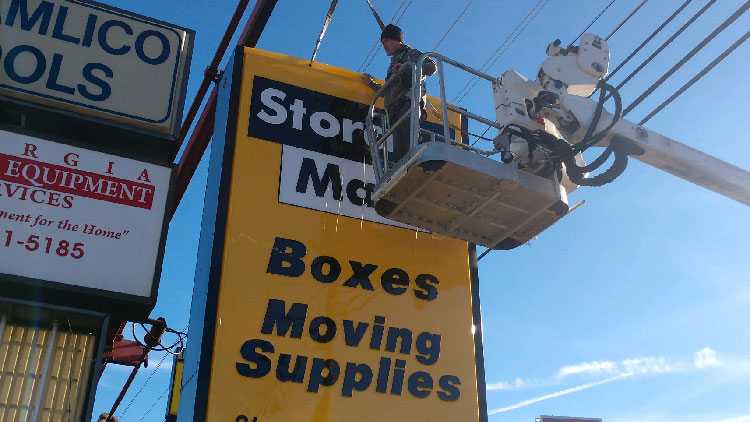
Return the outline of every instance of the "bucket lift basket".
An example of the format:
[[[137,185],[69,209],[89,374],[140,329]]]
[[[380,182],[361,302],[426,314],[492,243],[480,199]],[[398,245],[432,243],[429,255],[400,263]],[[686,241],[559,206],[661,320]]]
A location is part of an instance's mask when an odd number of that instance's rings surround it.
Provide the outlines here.
[[[397,80],[399,75],[392,76],[376,94],[371,102],[366,119],[366,130],[376,181],[376,189],[373,196],[376,212],[383,217],[494,249],[511,249],[527,242],[557,221],[569,211],[566,193],[554,174],[548,179],[522,169],[515,163],[503,163],[488,157],[498,151],[482,151],[467,145],[465,136],[460,137],[464,143],[451,139],[448,110],[499,129],[502,133],[503,126],[446,102],[443,64],[447,63],[469,73],[492,82],[495,78],[435,53],[424,53],[411,68],[412,82],[410,112],[406,113],[386,131],[373,123],[376,112],[375,104],[387,85]],[[420,128],[420,106],[422,65],[427,57],[435,59],[439,78],[443,133],[433,133]],[[410,128],[409,151],[395,163],[389,160],[387,141],[398,126],[407,123]],[[454,132],[467,134],[465,127]]]

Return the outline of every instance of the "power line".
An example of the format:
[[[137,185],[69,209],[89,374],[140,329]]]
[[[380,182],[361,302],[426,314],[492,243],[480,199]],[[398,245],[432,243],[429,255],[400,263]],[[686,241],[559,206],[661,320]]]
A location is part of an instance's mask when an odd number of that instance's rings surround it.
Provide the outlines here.
[[[144,420],[145,418],[164,396],[169,390],[169,386],[153,403],[140,419],[139,422]]]
[[[401,14],[397,20],[395,22],[396,26],[398,24],[405,14],[410,5],[412,4],[413,0],[409,0],[409,2],[406,6],[401,13]]]
[[[504,41],[501,44],[483,64],[480,68],[481,71],[486,71],[485,67],[506,44],[517,31],[520,33],[519,29],[524,23],[540,5],[544,0],[539,0],[534,6],[528,13],[508,35]],[[452,101],[455,102],[464,92],[468,88],[471,83],[475,81],[476,76],[472,76],[466,84],[454,97]],[[465,93],[462,98],[466,96]]]
[[[367,63],[370,59],[370,55],[377,49],[380,44],[381,40],[377,40],[373,45],[371,49],[366,56],[362,63],[357,70],[358,74],[359,73],[364,70],[365,63]],[[402,2],[401,3],[392,17],[390,21],[392,22],[395,18],[396,14],[398,14],[402,7],[403,7],[407,0],[402,0]]]
[[[607,41],[627,22],[645,3],[649,0],[643,0],[621,23],[608,35],[605,38],[606,42]]]
[[[747,32],[734,43],[689,81],[685,84],[666,100],[639,122],[639,125],[643,125],[654,116],[693,85],[693,84],[699,80],[719,63],[723,60],[750,37],[750,31]]]
[[[502,56],[513,44],[516,40],[521,34],[529,25],[543,9],[549,2],[551,0],[546,0],[541,6],[534,14],[515,35],[500,53],[494,59],[486,68],[488,70],[494,66],[495,64]],[[473,83],[469,88],[457,102],[457,104],[464,100],[468,95],[480,81],[476,76]]]
[[[619,64],[606,78],[607,81],[616,73],[626,64],[647,44],[665,27],[690,4],[693,0],[687,0],[669,17],[650,35],[637,47],[632,51],[628,57]]]
[[[154,369],[149,375],[140,388],[132,398],[119,417],[123,417],[127,412],[136,399],[141,393],[159,368],[169,355],[168,353],[164,353],[164,355],[158,363]]]
[[[571,45],[575,43],[595,22],[597,22],[600,17],[605,13],[607,9],[609,9],[616,0],[611,0],[611,2],[605,7],[603,9],[592,21],[574,40],[570,43]]]
[[[639,96],[636,100],[623,110],[622,116],[627,115],[631,111],[647,97],[667,79],[696,54],[720,33],[725,29],[750,8],[750,1],[747,1],[718,27],[713,31],[702,41],[653,84]]]
[[[156,373],[159,368],[170,354],[171,353],[165,353],[161,360],[159,361],[154,369],[147,378],[125,408],[122,413],[120,417],[123,417],[134,402],[137,397],[138,397],[145,387]],[[185,324],[185,325],[181,331],[183,334],[189,326],[189,322]]]
[[[374,59],[377,54],[379,50],[381,40],[379,38],[374,44],[370,51],[363,61],[356,72],[360,73],[366,71]],[[390,20],[390,22],[394,22],[394,20],[400,11],[404,8],[403,12],[399,18],[395,23],[398,23],[408,7],[412,4],[412,0],[409,0],[408,5],[406,0],[402,0],[402,1]],[[406,3],[406,8],[403,7]]]
[[[706,4],[680,28],[643,62],[622,81],[616,86],[616,90],[619,90],[628,82],[659,54],[686,29],[696,20],[710,7],[717,1],[715,0],[709,0]]]
[[[545,0],[545,1],[541,6],[534,14],[530,20],[526,22],[526,23],[521,29],[513,38],[510,42],[503,50],[490,64],[487,68],[488,70],[493,67],[500,58],[510,47],[520,35],[529,25],[537,16],[541,11],[549,2],[549,0]]]
[[[432,51],[436,51],[437,49],[446,37],[465,13],[466,11],[469,7],[474,1],[475,0],[470,0],[465,7],[453,22],[452,24],[442,37],[435,46]]]

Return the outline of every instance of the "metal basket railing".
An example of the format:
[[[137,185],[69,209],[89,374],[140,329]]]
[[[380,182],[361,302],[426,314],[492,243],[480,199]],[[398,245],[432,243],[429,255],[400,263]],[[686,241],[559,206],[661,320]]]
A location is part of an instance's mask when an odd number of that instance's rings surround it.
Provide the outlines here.
[[[400,77],[400,72],[391,76],[375,94],[370,104],[365,121],[367,140],[369,145],[376,181],[378,185],[395,163],[389,161],[386,140],[403,124],[409,124],[409,147],[406,156],[416,154],[421,133],[427,133],[431,142],[441,140],[484,155],[491,155],[497,151],[484,151],[454,140],[450,134],[451,126],[447,117],[449,110],[469,119],[477,121],[502,131],[503,126],[497,123],[470,112],[447,102],[445,88],[444,62],[459,69],[491,82],[497,79],[491,76],[434,52],[429,52],[421,55],[416,63],[409,63],[411,71],[410,109],[387,129],[374,125],[374,118],[377,113],[375,104],[384,93],[387,86],[395,82]],[[441,106],[442,134],[426,131],[420,128],[420,110],[422,67],[427,58],[435,59],[438,74]],[[376,127],[380,129],[381,135],[378,135]],[[407,159],[406,164],[414,160]],[[466,134],[465,130],[461,131]]]

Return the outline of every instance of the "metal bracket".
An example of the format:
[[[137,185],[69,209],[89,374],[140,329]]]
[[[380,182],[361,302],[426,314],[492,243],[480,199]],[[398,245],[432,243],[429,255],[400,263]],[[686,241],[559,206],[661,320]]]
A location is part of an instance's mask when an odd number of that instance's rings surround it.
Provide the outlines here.
[[[209,78],[212,82],[218,83],[222,79],[224,72],[225,71],[219,71],[216,69],[212,69],[214,68],[207,67],[205,71],[204,70],[204,75]]]

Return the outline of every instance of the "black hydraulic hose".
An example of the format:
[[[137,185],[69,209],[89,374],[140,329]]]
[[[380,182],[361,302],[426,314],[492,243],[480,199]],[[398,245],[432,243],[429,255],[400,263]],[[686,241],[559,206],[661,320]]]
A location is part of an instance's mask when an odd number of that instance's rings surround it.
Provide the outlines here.
[[[606,135],[622,117],[622,102],[618,90],[602,80],[599,84],[600,94],[599,101],[590,125],[584,138],[573,146],[573,155],[583,151],[602,140]],[[607,92],[614,98],[615,104],[615,111],[612,120],[608,126],[594,135],[592,133],[598,125],[606,98]]]
[[[614,152],[615,157],[612,166],[603,172],[593,177],[583,177],[583,173],[585,173],[589,166],[579,167],[575,162],[573,157],[565,159],[566,169],[569,178],[575,183],[581,186],[591,186],[595,187],[602,186],[613,181],[624,172],[627,166],[628,158],[627,150],[623,144],[613,140],[609,147],[605,151],[595,162],[599,162],[606,153],[606,157],[598,165],[602,165],[611,152]]]
[[[608,84],[604,83],[604,89],[610,93],[610,96],[614,98],[615,104],[615,111],[612,120],[608,126],[594,136],[590,145],[587,145],[586,148],[597,143],[603,139],[606,135],[615,125],[622,117],[623,111],[621,97],[617,89]]]
[[[597,104],[592,121],[587,130],[587,131],[582,140],[573,146],[573,155],[584,150],[591,141],[593,134],[600,119],[606,99],[605,100],[606,91],[604,86],[605,82],[601,79],[597,86],[600,91],[600,95]]]

